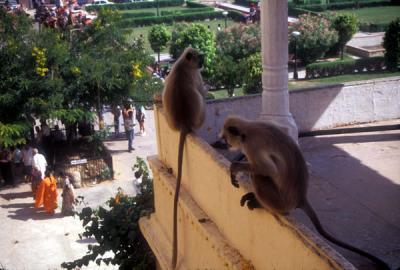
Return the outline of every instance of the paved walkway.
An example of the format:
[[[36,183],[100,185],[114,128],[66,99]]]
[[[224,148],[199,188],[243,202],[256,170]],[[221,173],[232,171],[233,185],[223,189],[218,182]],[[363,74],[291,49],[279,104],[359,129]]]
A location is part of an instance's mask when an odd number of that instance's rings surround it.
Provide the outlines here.
[[[34,270],[61,269],[61,263],[79,258],[86,254],[87,245],[96,241],[89,239],[79,240],[78,234],[83,232],[82,224],[78,218],[68,217],[62,217],[59,208],[54,216],[50,216],[42,211],[38,211],[33,208],[33,202],[29,184],[22,184],[17,187],[0,190],[0,269],[17,270]],[[77,189],[75,194],[85,196],[85,202],[91,207],[100,205],[116,194],[118,187],[124,188],[125,193],[135,195],[136,191],[132,168],[137,156],[144,157],[156,154],[155,131],[153,121],[153,111],[148,111],[146,124],[147,136],[143,137],[136,136],[134,142],[135,151],[130,154],[127,150],[127,140],[122,139],[105,142],[113,157],[113,164],[115,172],[115,180],[103,182],[92,187]],[[117,267],[109,266],[97,266],[94,262],[81,269],[117,269]],[[106,123],[110,123],[111,115],[106,115]],[[59,190],[59,204],[61,207],[61,190]]]

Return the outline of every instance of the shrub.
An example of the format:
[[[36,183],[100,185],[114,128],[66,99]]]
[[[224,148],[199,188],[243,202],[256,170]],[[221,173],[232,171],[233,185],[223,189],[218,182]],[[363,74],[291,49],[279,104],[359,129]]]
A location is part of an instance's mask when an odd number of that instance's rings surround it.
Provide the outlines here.
[[[360,73],[364,72],[373,71],[378,71],[383,70],[384,66],[384,57],[372,57],[374,58],[356,59],[358,60],[353,59],[343,60],[332,62],[326,62],[316,63],[310,64],[306,66],[306,79],[309,79],[323,77],[336,76],[346,74]]]
[[[255,53],[250,56],[242,61],[241,64],[242,74],[244,86],[243,87],[243,92],[246,94],[251,94],[260,93],[262,90],[262,62],[260,53]]]
[[[161,16],[172,15],[176,15],[192,13],[207,12],[211,12],[215,10],[211,7],[203,7],[201,8],[194,8],[182,10],[175,10],[161,11]]]
[[[323,57],[328,50],[336,43],[338,39],[338,35],[336,31],[332,29],[330,23],[327,19],[317,16],[310,15],[304,14],[299,17],[299,23],[294,26],[293,29],[300,32],[301,34],[297,39],[297,54],[298,58],[302,60],[306,64],[312,63],[318,59]],[[289,47],[293,54],[294,50],[295,37],[291,36]]]
[[[124,19],[132,18],[145,17],[153,16],[157,15],[153,12],[142,12],[138,13],[122,13],[121,15],[123,20]]]
[[[338,32],[338,46],[340,49],[341,55],[341,59],[343,59],[344,51],[346,43],[351,39],[353,35],[357,32],[358,28],[358,23],[356,15],[352,14],[339,14],[334,17],[332,23],[333,28]]]
[[[221,11],[206,11],[204,12],[196,12],[185,14],[177,14],[162,16],[154,16],[138,18],[126,19],[121,22],[120,25],[122,27],[143,26],[148,25],[165,23],[166,24],[171,24],[175,22],[191,21],[222,18],[224,17]]]
[[[208,7],[207,5],[191,1],[187,1],[187,3],[186,1],[187,7],[192,8],[201,8]]]
[[[246,18],[244,14],[238,11],[232,10],[230,10],[228,14],[228,17],[237,22],[245,22],[246,20]]]
[[[390,1],[388,0],[373,0],[371,1],[357,1],[352,1],[336,2],[332,1],[331,0],[329,4],[302,4],[298,5],[294,4],[291,4],[290,7],[293,7],[310,11],[316,12],[320,12],[328,10],[332,10],[349,9],[354,8],[361,7],[367,7],[380,6],[391,5]]]
[[[99,265],[103,262],[107,264],[119,265],[119,269],[155,269],[155,258],[140,231],[138,222],[139,218],[154,211],[154,199],[152,181],[145,161],[137,156],[137,162],[134,166],[135,174],[136,178],[142,178],[138,194],[133,197],[124,194],[122,190],[119,190],[115,197],[109,199],[106,208],[100,206],[97,210],[86,206],[78,215],[80,219],[83,223],[84,231],[80,237],[93,237],[98,243],[88,246],[88,252],[83,257],[72,262],[64,262],[61,266],[68,269],[75,269],[84,265],[87,266],[90,261],[94,261]],[[102,257],[108,250],[114,253],[113,257]]]
[[[389,70],[393,70],[393,71],[397,70],[400,66],[400,18],[397,18],[397,19],[391,22],[386,32],[385,33],[383,45],[386,51],[385,54],[385,62]]]

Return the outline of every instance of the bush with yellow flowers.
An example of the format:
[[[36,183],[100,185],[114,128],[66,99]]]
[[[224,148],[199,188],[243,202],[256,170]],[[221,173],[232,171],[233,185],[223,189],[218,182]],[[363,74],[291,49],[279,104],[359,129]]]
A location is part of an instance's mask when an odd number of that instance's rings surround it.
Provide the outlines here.
[[[46,76],[46,75],[49,70],[45,65],[47,60],[45,55],[46,49],[44,48],[42,49],[35,46],[32,51],[32,55],[35,59],[35,73],[42,77]]]
[[[154,200],[152,180],[150,177],[148,168],[143,158],[137,157],[137,161],[133,168],[136,179],[141,179],[141,183],[138,186],[138,194],[135,196],[131,196],[124,193],[122,189],[118,189],[118,193],[107,201],[107,207],[100,207],[96,210],[86,206],[78,215],[83,224],[85,230],[80,237],[91,237],[97,240],[97,244],[89,245],[87,254],[81,258],[71,262],[64,262],[61,266],[68,269],[74,269],[89,265],[89,261],[94,261],[99,265],[103,263],[107,264],[118,265],[120,269],[155,269],[155,258],[146,241],[140,231],[138,222],[139,218],[154,211]],[[102,257],[107,251],[112,251],[114,255],[111,257]]]
[[[143,76],[142,70],[140,68],[140,64],[138,63],[132,63],[132,69],[131,74],[133,77],[140,78]]]

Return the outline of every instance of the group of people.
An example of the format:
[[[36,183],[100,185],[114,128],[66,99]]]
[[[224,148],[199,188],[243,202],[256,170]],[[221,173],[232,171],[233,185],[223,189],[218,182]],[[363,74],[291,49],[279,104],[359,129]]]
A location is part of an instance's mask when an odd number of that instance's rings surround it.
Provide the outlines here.
[[[128,151],[130,152],[134,150],[133,144],[134,136],[146,136],[146,133],[144,123],[146,116],[146,114],[144,106],[140,106],[140,107],[136,109],[129,104],[125,104],[122,110],[122,114],[124,127],[127,139],[128,139]],[[112,112],[114,116],[114,123],[115,135],[118,136],[119,134],[119,120],[121,113],[119,106],[113,108]],[[135,134],[134,131],[134,126],[136,125],[135,120],[139,123],[139,131]]]

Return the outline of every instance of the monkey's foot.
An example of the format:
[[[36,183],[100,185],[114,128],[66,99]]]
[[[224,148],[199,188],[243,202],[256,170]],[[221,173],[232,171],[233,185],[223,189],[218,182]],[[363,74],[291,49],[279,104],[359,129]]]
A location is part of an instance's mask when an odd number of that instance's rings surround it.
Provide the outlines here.
[[[240,201],[240,205],[243,207],[247,202],[247,207],[251,210],[258,208],[262,208],[261,204],[260,204],[256,198],[254,193],[252,192],[250,192],[242,196],[241,200]]]

